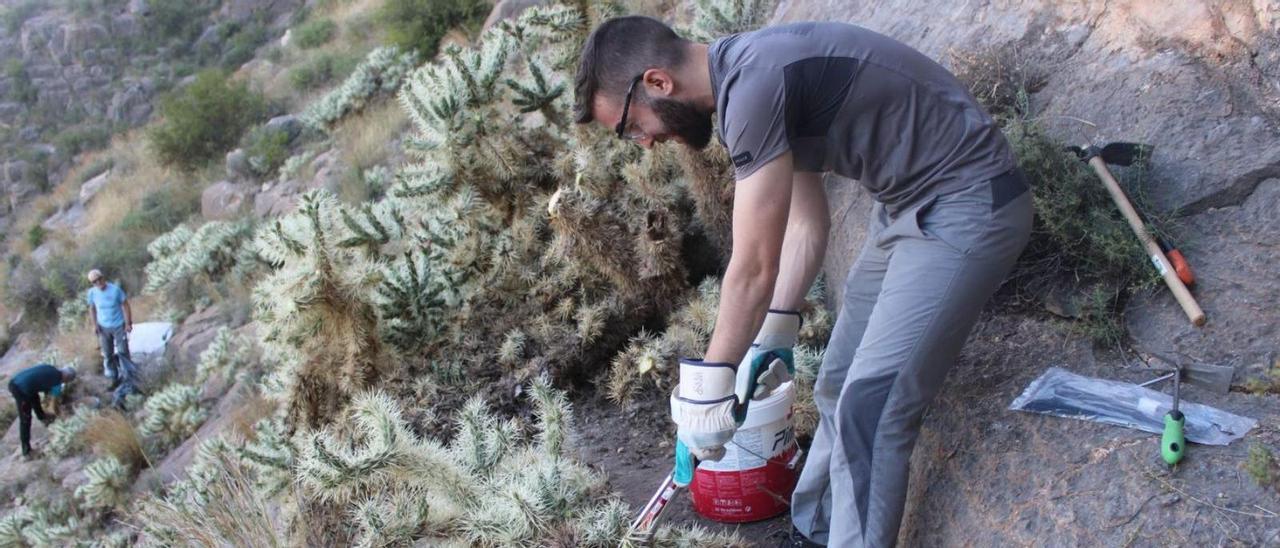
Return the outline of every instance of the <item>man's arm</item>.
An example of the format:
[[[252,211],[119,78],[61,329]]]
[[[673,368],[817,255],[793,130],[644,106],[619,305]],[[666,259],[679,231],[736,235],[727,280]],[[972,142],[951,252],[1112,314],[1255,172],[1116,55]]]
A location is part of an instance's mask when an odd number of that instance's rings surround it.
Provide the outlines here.
[[[30,404],[32,405],[35,416],[43,423],[47,423],[49,419],[43,409],[41,395],[37,392],[30,400]]]
[[[94,304],[90,303],[88,310],[88,316],[92,331],[96,334],[100,331],[96,320],[96,307]]]
[[[794,175],[790,207],[785,238],[782,246],[779,271],[770,307],[775,310],[799,310],[807,293],[823,264],[830,225],[830,216],[821,173],[797,171]]]
[[[716,326],[704,359],[708,362],[738,363],[742,359],[761,325],[770,303],[778,276],[780,259],[792,199],[793,177],[791,153],[786,152],[736,183],[733,218],[733,244],[730,261],[723,280]]]
[[[123,309],[125,318],[125,326],[126,332],[131,332],[133,322],[131,308],[127,296],[122,302]]]

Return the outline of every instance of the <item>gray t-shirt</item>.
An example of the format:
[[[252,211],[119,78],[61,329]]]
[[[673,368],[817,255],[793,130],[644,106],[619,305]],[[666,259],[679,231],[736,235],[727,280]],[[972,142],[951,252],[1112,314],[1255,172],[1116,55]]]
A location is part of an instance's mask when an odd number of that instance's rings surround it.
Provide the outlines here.
[[[860,27],[841,23],[796,23],[732,35],[715,41],[708,50],[711,79],[720,118],[720,139],[728,148],[739,181],[790,149],[796,171],[830,171],[857,180],[892,211],[900,210],[921,198],[988,180],[1015,167],[1011,150],[996,124],[954,76],[930,58],[891,38]]]

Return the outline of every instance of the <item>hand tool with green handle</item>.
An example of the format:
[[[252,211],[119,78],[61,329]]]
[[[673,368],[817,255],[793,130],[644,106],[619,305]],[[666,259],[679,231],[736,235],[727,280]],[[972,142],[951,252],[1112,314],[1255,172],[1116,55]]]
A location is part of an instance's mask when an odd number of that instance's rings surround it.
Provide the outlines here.
[[[1185,417],[1179,409],[1181,377],[1181,369],[1177,368],[1173,375],[1173,382],[1174,386],[1172,407],[1170,411],[1164,418],[1164,427],[1161,440],[1161,454],[1164,461],[1171,466],[1175,465],[1183,459],[1185,451],[1185,437],[1184,433]]]

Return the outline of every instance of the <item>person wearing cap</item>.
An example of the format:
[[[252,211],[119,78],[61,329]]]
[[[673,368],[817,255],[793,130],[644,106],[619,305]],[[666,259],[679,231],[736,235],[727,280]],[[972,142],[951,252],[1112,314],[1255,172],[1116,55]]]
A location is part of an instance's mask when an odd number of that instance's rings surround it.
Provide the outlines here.
[[[46,414],[42,408],[40,398],[42,392],[56,398],[62,395],[64,384],[76,379],[76,369],[70,366],[59,369],[47,364],[38,364],[20,372],[11,379],[8,386],[11,394],[14,398],[18,411],[20,438],[22,457],[31,458],[30,433],[32,412],[45,425],[52,423],[56,416],[52,414]]]
[[[132,329],[132,314],[126,294],[118,285],[108,282],[100,270],[95,269],[88,272],[87,277],[92,286],[88,291],[89,317],[94,333],[99,339],[100,347],[104,362],[104,375],[113,380],[110,390],[115,390],[129,378],[131,365],[128,343],[128,335]]]

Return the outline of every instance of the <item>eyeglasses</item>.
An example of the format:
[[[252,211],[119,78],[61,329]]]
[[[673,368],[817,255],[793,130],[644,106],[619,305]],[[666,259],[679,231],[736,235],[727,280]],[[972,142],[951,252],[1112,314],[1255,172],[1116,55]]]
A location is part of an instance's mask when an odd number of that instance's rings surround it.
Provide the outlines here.
[[[638,140],[643,137],[643,132],[639,131],[633,131],[629,133],[625,133],[629,108],[636,85],[643,79],[644,74],[642,73],[635,77],[629,87],[625,96],[623,109],[621,117],[615,128],[618,138],[629,140]]]

